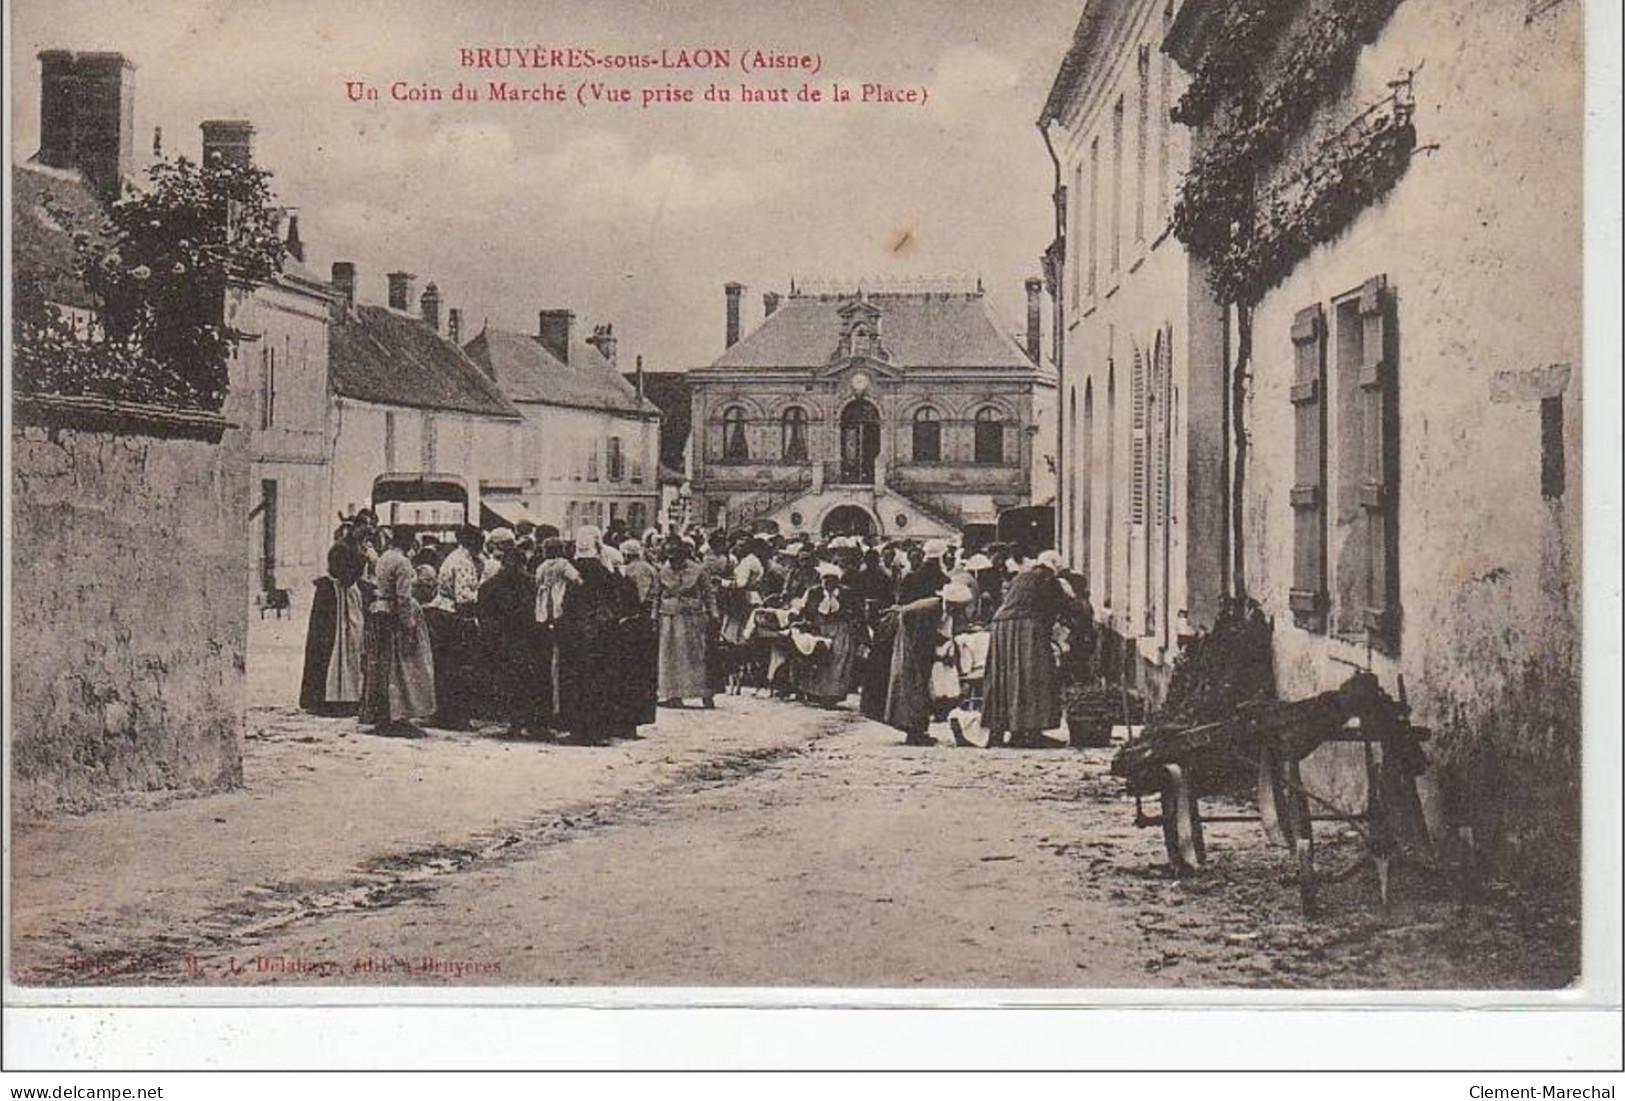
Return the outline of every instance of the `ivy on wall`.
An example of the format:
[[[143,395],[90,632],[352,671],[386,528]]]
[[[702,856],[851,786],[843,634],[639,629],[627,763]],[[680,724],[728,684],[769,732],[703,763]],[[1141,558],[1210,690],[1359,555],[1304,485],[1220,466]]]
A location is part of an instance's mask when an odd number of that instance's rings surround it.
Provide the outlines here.
[[[1298,0],[1242,0],[1225,17],[1176,110],[1178,120],[1192,125],[1214,120],[1182,184],[1173,215],[1173,233],[1191,252],[1209,264],[1209,283],[1221,302],[1250,304],[1285,277],[1313,246],[1331,239],[1402,176],[1415,145],[1407,87],[1363,115],[1316,156],[1304,181],[1261,194],[1260,172],[1280,160],[1289,142],[1303,133],[1317,109],[1345,88],[1361,48],[1375,37],[1402,0],[1335,0],[1313,13],[1283,45],[1277,41]]]

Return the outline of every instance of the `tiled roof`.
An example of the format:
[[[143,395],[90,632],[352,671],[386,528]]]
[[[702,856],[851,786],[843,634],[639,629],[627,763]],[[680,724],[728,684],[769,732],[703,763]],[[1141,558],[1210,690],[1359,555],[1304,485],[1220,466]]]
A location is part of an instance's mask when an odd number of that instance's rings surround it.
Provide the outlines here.
[[[48,301],[69,307],[92,308],[92,298],[76,274],[76,255],[70,231],[49,209],[54,206],[77,226],[89,230],[104,223],[105,214],[99,199],[76,171],[56,169],[32,164],[17,164],[12,168],[13,196],[12,209],[14,273],[19,276],[39,276]]]
[[[640,402],[634,388],[596,348],[582,340],[571,343],[569,365],[562,363],[531,335],[487,328],[463,347],[469,357],[485,371],[510,401],[656,416],[660,409],[646,400]]]
[[[330,376],[335,393],[346,398],[385,404],[516,418],[522,415],[465,353],[417,318],[374,305],[362,305],[330,331]]]
[[[981,293],[874,293],[864,299],[879,311],[880,342],[890,357],[888,362],[899,369],[962,368],[1036,370],[1019,343],[1001,327]],[[790,295],[757,329],[745,336],[707,368],[698,370],[807,370],[829,365],[838,348],[844,324],[838,312],[843,305],[854,301],[854,295]]]
[[[692,390],[685,372],[644,372],[644,394],[662,413],[660,437],[660,462],[674,470],[681,470],[685,464],[684,454],[691,427],[692,405]],[[630,381],[636,376],[624,376]]]

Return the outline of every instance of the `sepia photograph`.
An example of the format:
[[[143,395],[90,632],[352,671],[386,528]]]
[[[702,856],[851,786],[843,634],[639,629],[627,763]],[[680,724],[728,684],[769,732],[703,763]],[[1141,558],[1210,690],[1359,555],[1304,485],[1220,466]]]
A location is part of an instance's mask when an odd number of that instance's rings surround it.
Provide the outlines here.
[[[1618,770],[1618,723],[1582,724],[1583,567],[1618,570],[1617,515],[1601,562],[1585,562],[1586,14],[1580,0],[1112,0],[705,3],[681,14],[656,3],[11,0],[8,39],[7,1000],[224,991],[238,1003],[346,989],[716,991],[1044,993],[1076,1005],[1098,992],[1612,992],[1592,938],[1617,936],[1618,847],[1597,878],[1581,789],[1599,736]]]

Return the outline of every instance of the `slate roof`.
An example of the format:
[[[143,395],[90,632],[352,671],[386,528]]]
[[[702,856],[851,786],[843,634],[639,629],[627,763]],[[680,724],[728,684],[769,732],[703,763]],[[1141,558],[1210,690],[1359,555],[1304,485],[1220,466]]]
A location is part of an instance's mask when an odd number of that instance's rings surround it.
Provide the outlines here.
[[[1016,339],[1005,331],[981,293],[934,292],[926,293],[872,293],[864,299],[879,310],[880,342],[890,355],[889,363],[899,369],[972,368],[1033,372],[1036,368]],[[844,324],[838,312],[843,305],[854,301],[855,295],[791,295],[756,329],[741,339],[701,373],[712,370],[807,370],[828,366],[838,348]]]
[[[468,356],[481,367],[510,401],[650,416],[658,415],[660,410],[647,400],[639,401],[634,387],[621,376],[607,358],[585,341],[572,341],[569,365],[562,363],[532,335],[487,328],[463,346]]]
[[[466,354],[419,319],[377,305],[358,305],[351,314],[331,329],[329,369],[332,388],[339,396],[376,403],[513,418],[523,417],[496,386]]]
[[[92,230],[103,223],[106,215],[99,199],[77,171],[57,169],[33,164],[16,164],[12,171],[13,266],[16,276],[39,276],[48,301],[68,307],[91,308],[95,302],[76,274],[76,255],[71,235],[65,224],[51,213],[51,206],[63,211],[76,226]]]
[[[685,372],[649,372],[644,373],[644,394],[661,411],[662,419],[660,434],[660,462],[674,471],[681,471],[685,465],[685,449],[691,429],[692,409],[692,390]],[[634,376],[628,374],[627,380],[635,385]]]

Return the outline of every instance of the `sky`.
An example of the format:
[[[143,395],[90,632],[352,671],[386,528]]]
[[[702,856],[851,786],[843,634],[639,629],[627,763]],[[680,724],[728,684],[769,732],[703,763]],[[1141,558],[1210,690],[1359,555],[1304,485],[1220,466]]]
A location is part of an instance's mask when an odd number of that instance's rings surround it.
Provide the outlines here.
[[[255,160],[272,171],[278,200],[298,210],[308,263],[323,274],[336,259],[357,263],[362,301],[385,301],[387,271],[405,270],[438,284],[445,306],[462,308],[469,336],[482,325],[533,332],[539,309],[572,308],[581,327],[613,322],[624,368],[641,354],[649,370],[684,370],[709,363],[723,352],[726,281],[745,283],[745,329],[760,323],[763,291],[908,279],[980,280],[1012,333],[1025,322],[1023,279],[1036,274],[1052,232],[1053,169],[1035,124],[1083,0],[970,3],[953,0],[721,0],[699,3],[472,0],[434,4],[410,0],[13,0],[11,46],[13,156],[25,160],[38,149],[40,49],[117,50],[134,61],[136,161],[150,161],[154,127],[162,127],[164,153],[196,156],[204,118],[247,118],[255,124]],[[479,70],[460,67],[461,50],[500,46],[576,47],[611,55],[714,47],[733,52],[730,70]],[[865,83],[926,90],[925,104],[715,104],[699,99],[712,81],[738,94],[739,85],[859,89]],[[457,81],[482,89],[493,78],[519,85],[564,84],[567,103],[452,102]],[[739,59],[754,50],[818,55],[820,71],[739,72]],[[574,102],[582,81],[633,89],[634,103]],[[642,89],[689,88],[699,102],[640,106]],[[395,102],[394,82],[440,87],[442,102]],[[351,101],[350,81],[378,87],[378,101]]]

